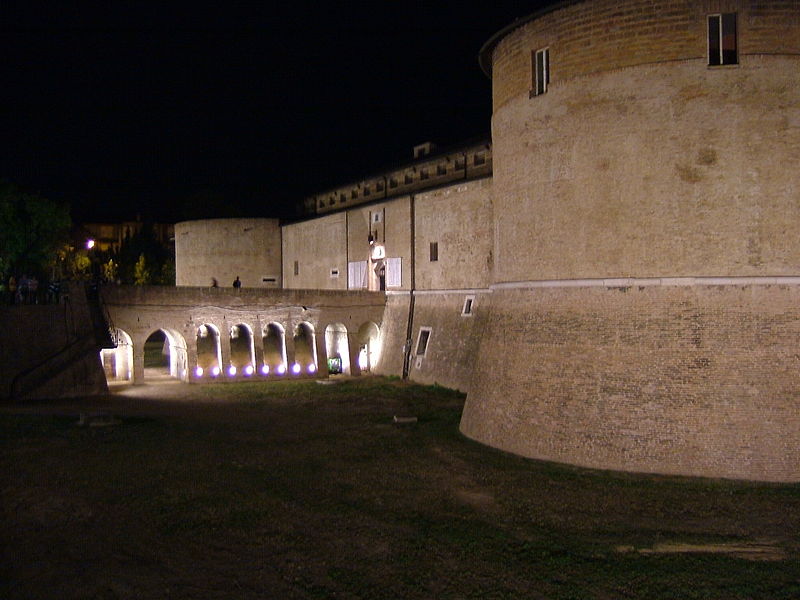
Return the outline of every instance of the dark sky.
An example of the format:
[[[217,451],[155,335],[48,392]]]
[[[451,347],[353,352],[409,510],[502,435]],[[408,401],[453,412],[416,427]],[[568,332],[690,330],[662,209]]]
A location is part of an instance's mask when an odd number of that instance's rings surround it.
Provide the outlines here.
[[[478,49],[497,30],[540,7],[542,2],[518,2],[471,10],[464,2],[286,2],[220,3],[186,2],[110,2],[100,5],[60,2],[5,4],[0,9],[0,109],[0,177],[55,200],[70,202],[75,221],[96,221],[141,218],[168,221],[207,216],[281,216],[302,197],[409,160],[413,145],[430,140],[446,146],[489,133],[491,107],[490,82],[477,65]]]

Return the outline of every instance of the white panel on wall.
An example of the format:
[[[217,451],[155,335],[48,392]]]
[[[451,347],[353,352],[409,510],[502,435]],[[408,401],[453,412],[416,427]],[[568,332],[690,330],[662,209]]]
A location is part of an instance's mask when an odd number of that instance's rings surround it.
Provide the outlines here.
[[[402,283],[402,260],[399,256],[395,258],[385,258],[386,272],[386,287],[401,287]]]
[[[348,263],[348,289],[362,289],[367,287],[367,275],[366,271],[367,267],[367,261],[356,261]]]

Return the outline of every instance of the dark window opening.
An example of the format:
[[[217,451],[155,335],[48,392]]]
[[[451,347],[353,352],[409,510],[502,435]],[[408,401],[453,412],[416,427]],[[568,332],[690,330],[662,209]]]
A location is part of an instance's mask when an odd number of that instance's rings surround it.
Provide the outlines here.
[[[295,276],[299,275],[299,261],[296,261],[295,259],[294,263],[293,268],[294,266],[293,271]]]
[[[736,13],[726,13],[722,14],[712,15],[708,17],[708,31],[709,65],[714,66],[733,64],[738,64],[737,36],[736,25]]]
[[[445,164],[441,164],[437,166],[437,175],[441,176],[446,175],[446,166]]]
[[[430,242],[430,262],[434,262],[438,261],[438,242]]]
[[[462,310],[462,315],[472,315],[472,310],[474,299],[473,297],[466,297]]]
[[[549,48],[545,48],[534,53],[532,60],[534,69],[533,78],[533,95],[539,95],[545,93],[550,82],[549,53]]]
[[[417,346],[415,354],[418,356],[423,356],[426,354],[427,348],[429,342],[431,331],[430,329],[421,329],[419,335]]]

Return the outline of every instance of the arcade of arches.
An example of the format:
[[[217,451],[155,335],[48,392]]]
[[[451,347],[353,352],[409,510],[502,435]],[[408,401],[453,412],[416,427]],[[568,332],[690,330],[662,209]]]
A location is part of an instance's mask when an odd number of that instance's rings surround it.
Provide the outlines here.
[[[380,358],[381,339],[379,326],[371,321],[364,322],[356,331],[351,331],[341,322],[328,324],[319,334],[310,322],[301,321],[287,334],[286,326],[277,322],[270,322],[259,328],[243,321],[224,328],[209,322],[200,324],[196,329],[194,339],[187,339],[180,331],[170,328],[159,328],[147,334],[137,343],[128,332],[116,328],[117,348],[101,351],[101,360],[109,382],[154,380],[170,378],[185,381],[233,380],[253,377],[314,376],[333,374],[357,375],[372,370]],[[142,366],[139,378],[135,366],[138,359]]]

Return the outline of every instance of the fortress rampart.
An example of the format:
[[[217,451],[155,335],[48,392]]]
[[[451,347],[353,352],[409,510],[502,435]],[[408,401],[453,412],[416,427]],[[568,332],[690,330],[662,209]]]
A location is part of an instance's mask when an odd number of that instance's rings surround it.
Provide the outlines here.
[[[240,220],[178,223],[175,246],[180,285],[209,285],[205,278],[221,270],[220,286],[239,273],[254,307],[204,305],[187,320],[183,309],[175,311],[173,338],[201,342],[197,327],[232,333],[216,362],[233,362],[242,326],[264,344],[246,360],[267,363],[274,328],[285,332],[285,363],[313,346],[321,358],[350,346],[350,368],[368,354],[369,370],[468,391],[460,431],[475,440],[525,456],[609,469],[777,481],[800,481],[800,352],[800,241],[794,231],[800,210],[800,1],[565,1],[503,29],[484,46],[480,59],[493,84],[492,140],[436,155],[421,154],[413,163],[304,199],[307,219],[289,224],[254,223],[252,241]],[[257,289],[259,273],[277,272],[284,292],[310,299],[281,308],[280,293]],[[141,342],[157,324],[145,305],[137,306],[135,334]],[[369,307],[351,310],[351,298],[371,292]],[[329,302],[317,307],[313,290],[327,290]],[[180,243],[183,231],[187,240],[206,240],[204,248]],[[189,347],[185,362],[201,361]]]
[[[793,481],[800,479],[798,451],[797,318],[795,307],[800,246],[791,226],[800,218],[800,91],[800,2],[606,2],[567,2],[502,31],[485,46],[482,57],[493,78],[493,200],[496,230],[494,281],[461,430],[479,441],[527,456],[612,469]]]

